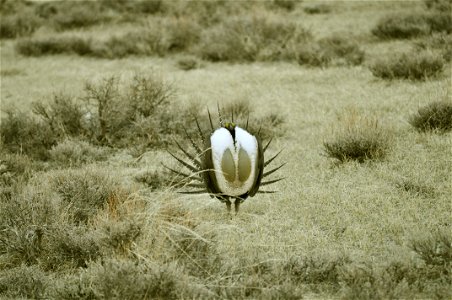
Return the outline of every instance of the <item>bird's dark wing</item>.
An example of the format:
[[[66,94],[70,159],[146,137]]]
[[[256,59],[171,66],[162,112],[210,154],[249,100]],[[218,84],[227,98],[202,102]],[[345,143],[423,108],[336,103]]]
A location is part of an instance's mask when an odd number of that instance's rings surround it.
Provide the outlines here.
[[[255,168],[255,173],[256,175],[253,186],[249,192],[249,196],[253,197],[257,192],[259,189],[260,184],[263,176],[264,164],[264,152],[263,150],[261,141],[259,137],[256,137],[256,138],[258,145],[258,153],[257,162]]]

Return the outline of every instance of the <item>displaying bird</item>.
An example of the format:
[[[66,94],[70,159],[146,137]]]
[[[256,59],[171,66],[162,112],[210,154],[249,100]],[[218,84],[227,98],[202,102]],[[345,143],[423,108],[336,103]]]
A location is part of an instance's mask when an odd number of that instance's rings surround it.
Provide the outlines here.
[[[272,193],[276,191],[260,191],[260,187],[272,184],[284,178],[280,178],[264,181],[262,180],[280,169],[285,163],[268,171],[264,172],[265,168],[282,152],[280,151],[265,162],[264,155],[273,138],[271,138],[263,148],[259,136],[260,128],[255,136],[248,131],[249,115],[244,129],[234,123],[234,116],[232,111],[231,122],[223,122],[219,106],[218,111],[220,125],[219,129],[214,127],[209,109],[208,115],[211,128],[211,132],[207,137],[203,132],[197,118],[194,118],[200,138],[203,144],[201,148],[194,139],[184,128],[186,136],[197,154],[192,154],[183,147],[176,140],[175,143],[185,156],[185,160],[175,155],[168,150],[169,154],[192,173],[187,173],[179,171],[164,165],[165,168],[189,181],[185,186],[199,189],[179,192],[186,194],[197,194],[208,193],[211,197],[215,197],[225,204],[229,213],[231,212],[231,206],[233,202],[236,214],[239,210],[240,204],[249,197],[253,197],[258,193]]]

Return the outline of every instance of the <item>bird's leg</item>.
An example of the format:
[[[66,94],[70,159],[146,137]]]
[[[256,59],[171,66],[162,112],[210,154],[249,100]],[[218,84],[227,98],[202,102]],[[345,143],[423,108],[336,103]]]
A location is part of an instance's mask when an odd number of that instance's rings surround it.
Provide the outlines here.
[[[235,213],[237,216],[238,211],[239,213],[239,208],[241,203],[240,199],[236,199],[234,205],[235,203]]]
[[[227,208],[228,213],[230,216],[231,212],[231,202],[228,200],[225,201]]]

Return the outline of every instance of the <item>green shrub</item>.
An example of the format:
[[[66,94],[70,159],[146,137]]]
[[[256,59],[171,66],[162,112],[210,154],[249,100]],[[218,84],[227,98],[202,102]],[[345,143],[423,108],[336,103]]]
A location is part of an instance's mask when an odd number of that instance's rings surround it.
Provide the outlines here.
[[[6,15],[1,17],[0,24],[0,39],[9,38],[13,38],[27,36],[31,35],[35,30],[41,26],[42,20],[34,15],[33,12],[26,10],[24,13],[11,15]]]
[[[66,54],[70,54],[87,55],[92,52],[91,41],[86,39],[74,36],[58,36],[54,37],[32,38],[19,40],[16,44],[15,48],[18,53],[27,56],[41,56],[45,55]]]
[[[387,132],[383,130],[376,119],[365,117],[361,117],[355,114],[352,114],[343,120],[343,125],[337,131],[337,135],[332,141],[324,142],[324,150],[327,156],[334,158],[342,162],[350,160],[354,160],[359,162],[363,162],[366,160],[373,160],[383,158],[387,153],[389,146],[389,137]]]
[[[441,132],[446,132],[452,130],[452,102],[449,100],[439,101],[430,103],[430,104],[420,108],[417,113],[411,117],[409,121],[411,125],[419,131],[424,131],[437,130]]]
[[[443,71],[444,61],[440,54],[438,54],[428,51],[423,51],[421,52],[394,54],[389,57],[378,60],[371,65],[370,69],[373,75],[385,79],[399,79],[397,78],[416,80],[425,80],[425,79],[437,76]]]
[[[245,61],[268,60],[277,60],[293,58],[294,54],[292,52],[296,46],[311,39],[311,34],[306,30],[299,27],[296,23],[281,19],[262,16],[238,16],[228,18],[223,22],[203,32],[198,50],[200,56],[208,60],[215,61]]]

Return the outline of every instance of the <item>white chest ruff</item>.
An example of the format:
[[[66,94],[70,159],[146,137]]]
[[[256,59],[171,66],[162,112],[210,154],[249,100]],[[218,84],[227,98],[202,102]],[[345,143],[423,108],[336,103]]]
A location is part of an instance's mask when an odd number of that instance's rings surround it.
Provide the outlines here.
[[[258,144],[256,138],[236,125],[235,130],[235,141],[227,128],[219,128],[210,136],[212,155],[212,161],[218,186],[221,192],[230,196],[239,196],[249,192],[255,182],[256,172],[256,166],[258,158]]]

